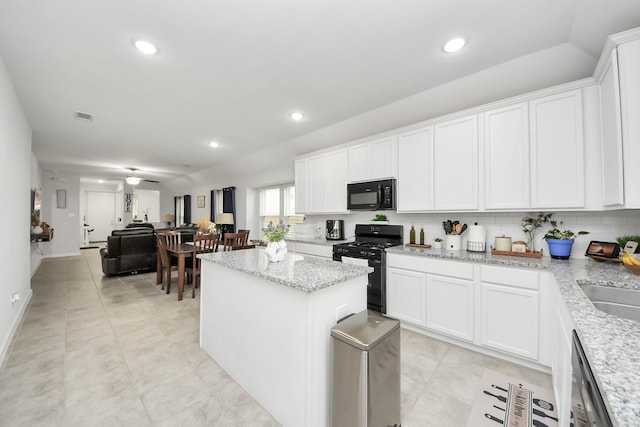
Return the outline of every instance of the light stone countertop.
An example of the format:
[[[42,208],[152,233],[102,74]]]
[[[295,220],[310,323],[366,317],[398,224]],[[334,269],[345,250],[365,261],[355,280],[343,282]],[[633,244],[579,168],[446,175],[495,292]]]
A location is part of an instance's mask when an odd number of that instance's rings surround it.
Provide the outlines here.
[[[343,263],[312,257],[305,257],[301,255],[289,253],[284,261],[273,263],[268,261],[262,248],[242,250],[202,254],[197,256],[199,258],[273,282],[306,292],[311,293],[372,272],[373,268]]]
[[[438,249],[419,249],[400,246],[387,249],[387,253],[392,253],[460,261],[481,263],[521,268],[530,268],[548,270],[554,275],[560,292],[569,311],[576,324],[581,342],[601,390],[606,400],[615,424],[619,426],[640,426],[640,322],[621,318],[605,313],[595,308],[578,284],[593,284],[603,286],[640,290],[640,278],[618,264],[609,262],[597,262],[581,257],[575,257],[568,261],[556,260],[546,257],[539,259],[493,255],[489,252],[485,253],[476,253],[464,251],[450,251]]]

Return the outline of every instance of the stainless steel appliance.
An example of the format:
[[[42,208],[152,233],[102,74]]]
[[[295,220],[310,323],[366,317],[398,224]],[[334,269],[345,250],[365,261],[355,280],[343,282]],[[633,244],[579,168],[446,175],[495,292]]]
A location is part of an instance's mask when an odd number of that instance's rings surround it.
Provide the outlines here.
[[[344,240],[344,220],[326,220],[326,240]]]
[[[372,267],[374,271],[368,275],[367,300],[369,309],[380,312],[386,313],[386,248],[403,244],[403,225],[379,225],[357,224],[355,228],[355,241],[333,245],[333,260]]]
[[[401,370],[400,321],[382,316],[372,311],[366,310],[341,320],[331,331],[333,358],[332,398],[333,406],[333,427],[354,427],[399,426],[401,417]]]
[[[576,330],[573,330],[573,337],[572,366],[572,391],[571,414],[571,424],[577,427],[612,427],[613,425],[610,417],[592,371],[590,367]]]
[[[357,183],[347,185],[347,192],[348,196],[347,203],[348,210],[395,210],[395,195],[396,179],[385,180]]]

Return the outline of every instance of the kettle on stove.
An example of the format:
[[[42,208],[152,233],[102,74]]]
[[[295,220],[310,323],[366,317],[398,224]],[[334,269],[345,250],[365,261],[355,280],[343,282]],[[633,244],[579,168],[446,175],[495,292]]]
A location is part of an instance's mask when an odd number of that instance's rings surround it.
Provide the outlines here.
[[[344,240],[344,220],[326,220],[326,240]]]

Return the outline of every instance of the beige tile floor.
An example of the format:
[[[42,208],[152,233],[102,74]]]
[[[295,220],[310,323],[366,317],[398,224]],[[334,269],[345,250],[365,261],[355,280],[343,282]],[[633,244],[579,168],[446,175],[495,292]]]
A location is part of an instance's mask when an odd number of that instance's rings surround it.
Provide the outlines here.
[[[44,260],[32,280],[33,298],[0,376],[0,426],[278,426],[276,421],[213,362],[198,346],[199,314],[199,299],[186,298],[178,303],[176,292],[166,296],[156,284],[154,273],[108,278],[102,275],[98,250],[82,250],[81,256]],[[543,387],[551,387],[548,375],[404,330],[402,334],[402,426],[465,426],[485,367]]]

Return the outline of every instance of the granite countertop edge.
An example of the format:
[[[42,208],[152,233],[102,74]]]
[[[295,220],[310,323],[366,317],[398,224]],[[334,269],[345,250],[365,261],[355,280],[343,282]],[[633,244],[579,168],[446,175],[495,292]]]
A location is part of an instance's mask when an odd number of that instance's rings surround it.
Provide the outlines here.
[[[284,261],[273,263],[267,260],[262,248],[237,251],[210,253],[198,255],[199,258],[260,278],[308,293],[331,287],[337,284],[351,279],[369,274],[373,269],[369,267],[340,263],[328,260],[294,254],[289,253]]]
[[[400,247],[387,248],[388,253],[497,265],[521,268],[530,268],[548,271],[554,276],[561,295],[576,325],[581,342],[612,417],[618,426],[636,425],[640,419],[640,351],[640,322],[626,319],[604,313],[596,308],[581,289],[579,284],[593,284],[601,286],[640,290],[640,277],[632,274],[618,263],[604,262],[596,262],[587,258],[575,257],[568,261],[556,260],[546,257],[540,259],[494,255],[490,253],[481,253]]]

